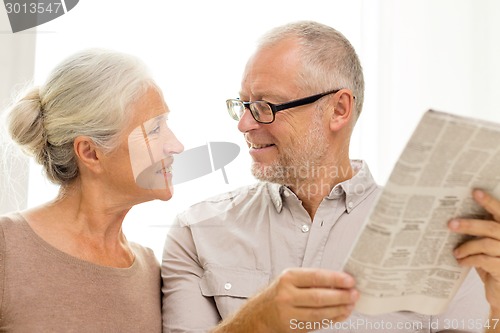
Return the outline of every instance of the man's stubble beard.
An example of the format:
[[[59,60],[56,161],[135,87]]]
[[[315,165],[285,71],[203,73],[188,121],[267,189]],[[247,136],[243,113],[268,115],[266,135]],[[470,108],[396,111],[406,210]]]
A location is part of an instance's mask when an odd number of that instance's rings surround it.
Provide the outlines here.
[[[252,162],[251,172],[258,180],[270,182],[293,187],[303,183],[307,178],[312,176],[317,173],[316,168],[321,168],[321,164],[328,151],[329,145],[325,134],[322,130],[322,114],[321,110],[315,110],[314,114],[314,118],[308,131],[304,137],[294,139],[288,147],[282,147],[278,156],[278,159],[269,165],[264,166],[257,162]]]

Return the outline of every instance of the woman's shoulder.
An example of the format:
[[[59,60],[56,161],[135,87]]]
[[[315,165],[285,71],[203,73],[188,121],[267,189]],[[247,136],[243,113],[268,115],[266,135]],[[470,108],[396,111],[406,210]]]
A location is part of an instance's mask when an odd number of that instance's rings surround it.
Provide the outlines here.
[[[14,212],[0,216],[0,252],[3,253],[6,249],[7,243],[8,241],[16,243],[22,239],[24,232],[26,228],[27,222],[19,212]]]
[[[4,215],[0,215],[0,227],[1,229],[14,228],[19,228],[23,227],[26,222],[26,221],[22,215],[18,212],[13,212]]]
[[[153,250],[148,247],[142,245],[135,242],[131,242],[129,243],[133,251],[136,258],[136,260],[140,260],[140,261],[155,265],[159,265],[158,261],[153,251]]]

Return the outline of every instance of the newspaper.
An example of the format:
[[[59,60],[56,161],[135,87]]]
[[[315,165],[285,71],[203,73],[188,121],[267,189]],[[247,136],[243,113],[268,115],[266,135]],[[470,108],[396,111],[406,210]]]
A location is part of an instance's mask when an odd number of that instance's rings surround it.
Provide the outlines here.
[[[459,267],[451,251],[466,238],[448,231],[447,224],[452,217],[488,218],[487,212],[474,202],[471,195],[474,188],[480,188],[500,198],[500,125],[488,122],[430,110],[425,113],[396,164],[383,191],[368,218],[344,265],[344,270],[354,276],[361,296],[356,305],[356,311],[371,315],[404,310],[433,315],[443,312],[457,291],[470,269]]]

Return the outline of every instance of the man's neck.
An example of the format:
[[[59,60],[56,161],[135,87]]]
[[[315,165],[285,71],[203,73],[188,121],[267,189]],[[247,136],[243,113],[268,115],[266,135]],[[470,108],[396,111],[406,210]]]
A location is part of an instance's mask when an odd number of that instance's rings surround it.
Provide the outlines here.
[[[296,182],[295,186],[290,186],[290,188],[302,202],[303,206],[311,217],[311,221],[313,221],[316,212],[323,199],[328,196],[336,185],[353,177],[354,173],[349,160],[341,164],[333,166],[325,166],[322,172],[314,177],[310,177],[302,181]]]

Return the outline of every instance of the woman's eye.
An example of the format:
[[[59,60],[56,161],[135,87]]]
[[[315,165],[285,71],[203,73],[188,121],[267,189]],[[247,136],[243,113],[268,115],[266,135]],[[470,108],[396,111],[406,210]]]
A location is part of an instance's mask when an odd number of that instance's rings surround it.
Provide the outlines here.
[[[149,135],[154,134],[158,134],[160,131],[160,127],[159,125],[157,126],[152,130],[147,134]]]

